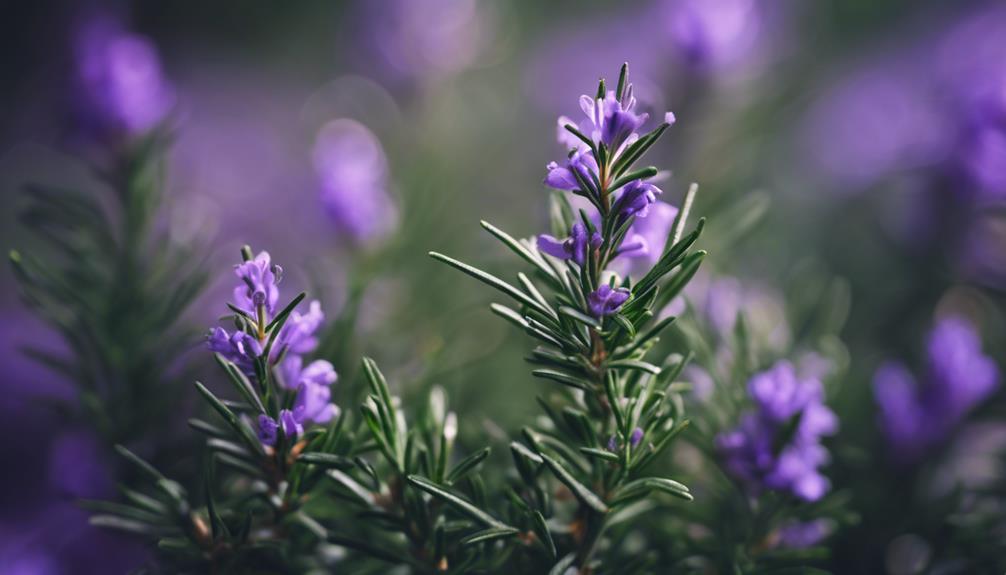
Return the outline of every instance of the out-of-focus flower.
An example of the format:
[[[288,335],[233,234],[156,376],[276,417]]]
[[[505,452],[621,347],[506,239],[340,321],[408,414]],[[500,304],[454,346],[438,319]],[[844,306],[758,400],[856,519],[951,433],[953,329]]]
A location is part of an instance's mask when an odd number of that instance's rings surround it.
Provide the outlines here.
[[[621,306],[628,300],[630,293],[627,288],[613,288],[607,284],[602,284],[593,292],[588,295],[588,306],[591,312],[594,316],[599,318],[616,313]]]
[[[764,32],[765,2],[758,0],[669,0],[664,11],[664,21],[673,46],[682,59],[695,68],[708,70],[723,69],[737,64],[753,56]]]
[[[932,94],[925,76],[909,63],[896,60],[879,64],[855,73],[843,80],[813,106],[803,137],[814,167],[836,183],[835,190],[842,193],[856,192],[892,174],[923,166],[934,165],[947,156],[952,135],[952,130]]]
[[[235,305],[254,316],[257,311],[257,307],[261,305],[271,314],[275,313],[279,294],[278,284],[282,277],[282,269],[278,266],[272,265],[270,255],[264,250],[252,259],[235,266],[235,274],[242,281],[234,290]]]
[[[600,233],[596,232],[590,235],[589,242],[587,229],[583,223],[577,222],[572,227],[570,237],[563,240],[559,240],[548,234],[540,234],[537,239],[537,245],[540,250],[545,253],[561,259],[572,259],[581,266],[585,261],[589,249],[595,249],[601,245],[602,239]]]
[[[785,349],[791,338],[784,305],[781,295],[769,287],[754,282],[745,284],[736,278],[725,276],[714,278],[700,274],[689,285],[686,293],[689,300],[722,341],[729,341],[733,336],[738,317],[742,314],[752,343],[763,349],[778,351]]]
[[[790,522],[782,526],[778,531],[777,545],[784,548],[799,549],[809,548],[818,544],[830,535],[835,529],[834,523],[827,519],[818,519],[804,522],[796,521]]]
[[[175,91],[164,76],[156,48],[150,39],[127,31],[116,21],[108,17],[97,17],[87,21],[79,28],[74,46],[79,102],[86,123],[104,132],[122,133],[136,135],[149,131],[165,119],[175,103]]]
[[[296,310],[291,312],[277,339],[277,351],[286,348],[288,353],[305,354],[314,350],[317,346],[318,342],[316,334],[324,320],[324,314],[321,309],[320,302],[314,300],[309,305],[308,313],[303,314]]]
[[[476,64],[494,36],[494,17],[491,4],[477,0],[392,0],[379,3],[366,3],[363,16],[366,20],[367,40],[374,43],[386,71],[392,75],[412,79],[428,76],[439,77],[457,73]]]
[[[829,461],[828,452],[820,443],[822,437],[836,433],[838,422],[833,412],[824,405],[823,387],[818,379],[801,379],[792,364],[781,360],[768,371],[755,375],[748,384],[748,389],[757,409],[743,415],[737,428],[719,435],[716,440],[725,468],[754,492],[769,489],[785,491],[807,501],[819,500],[829,489],[829,482],[817,469]]]
[[[105,449],[95,436],[80,431],[66,433],[55,439],[50,447],[48,464],[50,485],[61,495],[76,498],[90,498],[109,497],[114,491],[113,479],[110,473],[111,466]]]
[[[360,242],[369,242],[381,239],[393,231],[397,223],[397,208],[389,192],[388,167],[384,151],[377,137],[365,126],[353,120],[342,118],[327,123],[319,132],[314,145],[313,160],[320,187],[320,194],[322,205],[338,227],[339,231]]]
[[[990,396],[999,384],[1000,378],[998,369],[993,361],[982,353],[981,341],[977,332],[970,323],[960,317],[952,316],[940,320],[929,335],[925,370],[918,380],[901,362],[891,361],[881,366],[874,376],[873,385],[875,397],[880,411],[880,423],[895,454],[901,461],[912,461],[923,455],[930,447],[944,440],[962,419],[977,405]]]
[[[299,404],[294,410],[284,409],[280,411],[279,418],[279,423],[286,437],[291,439],[299,435],[303,435],[304,429],[302,423],[304,417],[305,407]]]
[[[265,445],[275,445],[278,438],[278,434],[279,424],[272,418],[264,414],[260,414],[258,418],[258,439]]]
[[[638,446],[642,441],[644,437],[644,430],[639,427],[635,427],[630,436],[630,445],[634,448]]]

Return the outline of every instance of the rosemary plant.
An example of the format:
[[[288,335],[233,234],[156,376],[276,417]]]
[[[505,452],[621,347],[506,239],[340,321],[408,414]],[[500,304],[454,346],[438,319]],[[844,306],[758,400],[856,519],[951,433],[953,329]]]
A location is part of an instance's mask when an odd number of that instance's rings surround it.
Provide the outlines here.
[[[67,354],[55,354],[39,349],[26,349],[26,353],[78,387],[80,417],[111,444],[151,438],[153,431],[169,427],[176,412],[181,382],[191,380],[192,372],[181,359],[197,334],[179,320],[207,280],[194,248],[171,241],[155,225],[162,199],[163,164],[169,137],[160,129],[146,134],[115,146],[109,167],[95,170],[104,185],[105,196],[92,196],[74,191],[38,185],[27,186],[27,204],[20,216],[39,241],[36,248],[28,252],[10,251],[10,259],[25,303],[60,335],[69,350]]]
[[[567,122],[564,127],[575,139],[565,165],[550,164],[546,183],[590,203],[575,216],[567,197],[556,195],[552,211],[553,236],[540,236],[536,241],[518,240],[485,221],[482,226],[532,267],[533,277],[519,273],[519,287],[479,269],[436,252],[430,255],[493,287],[516,302],[516,307],[493,303],[491,310],[533,337],[539,343],[527,360],[536,366],[532,374],[562,386],[538,398],[546,416],[541,425],[526,427],[510,447],[519,476],[508,489],[514,523],[535,536],[522,541],[538,550],[527,569],[558,573],[645,572],[649,567],[621,546],[625,532],[616,527],[646,508],[637,503],[649,497],[661,502],[693,499],[688,487],[671,478],[647,474],[649,466],[664,454],[676,436],[688,425],[676,379],[688,360],[679,353],[650,359],[651,349],[675,318],[662,312],[696,272],[706,253],[692,249],[703,228],[703,221],[685,235],[686,219],[696,189],[693,185],[668,234],[665,251],[635,280],[610,271],[614,259],[647,248],[633,231],[634,223],[650,214],[660,190],[647,180],[658,174],[654,167],[636,168],[636,164],[674,121],[670,113],[652,132],[637,134],[647,115],[634,113],[635,101],[626,66],[622,67],[615,90],[608,91],[602,79],[595,98],[581,97],[581,106],[588,119],[579,126]]]

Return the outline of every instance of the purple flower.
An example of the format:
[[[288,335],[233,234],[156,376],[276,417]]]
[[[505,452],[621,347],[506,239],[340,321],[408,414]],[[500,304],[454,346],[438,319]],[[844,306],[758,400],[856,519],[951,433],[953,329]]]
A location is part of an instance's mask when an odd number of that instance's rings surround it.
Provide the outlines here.
[[[301,411],[301,421],[311,421],[321,424],[327,423],[340,414],[339,408],[331,402],[331,389],[326,385],[306,383],[301,383],[294,405],[296,409]]]
[[[794,549],[802,549],[814,546],[821,542],[833,532],[835,525],[828,519],[817,519],[805,522],[792,521],[782,526],[778,531],[777,546]]]
[[[578,222],[573,225],[570,237],[564,240],[559,240],[548,234],[542,234],[537,237],[537,245],[539,250],[549,255],[562,259],[573,259],[578,265],[583,265],[586,260],[588,248],[592,250],[598,248],[603,240],[599,232],[593,232],[588,243],[587,227],[582,223]]]
[[[279,424],[282,429],[284,434],[287,438],[292,439],[299,435],[303,435],[304,429],[302,423],[304,416],[305,409],[303,405],[299,405],[294,410],[284,409],[280,411],[279,420]]]
[[[644,432],[642,428],[636,426],[633,430],[630,436],[630,445],[634,448],[638,446],[642,441],[644,436]]]
[[[999,385],[999,372],[994,362],[982,353],[980,336],[970,323],[960,317],[949,317],[940,320],[930,334],[927,349],[927,362],[922,376],[918,379],[900,362],[887,362],[878,369],[873,380],[874,394],[880,410],[881,425],[888,440],[900,460],[907,461],[917,459],[931,447],[943,441],[974,407],[989,397]]]
[[[574,191],[582,189],[574,173],[579,176],[589,186],[593,186],[593,182],[597,179],[598,166],[596,161],[589,149],[582,147],[575,150],[569,157],[564,166],[561,166],[555,162],[550,162],[546,167],[548,173],[544,181],[547,186],[564,191]]]
[[[697,68],[708,69],[726,67],[751,57],[761,40],[764,15],[756,0],[672,0],[669,4],[667,15],[671,40],[677,50],[685,60]]]
[[[678,213],[678,208],[664,202],[656,201],[649,205],[647,217],[638,217],[631,226],[626,238],[619,250],[619,254],[629,258],[638,258],[640,262],[652,265],[659,259],[665,249],[672,230],[673,223]]]
[[[316,334],[324,320],[324,314],[321,309],[319,301],[315,300],[309,304],[308,312],[304,314],[296,310],[291,312],[278,335],[275,347],[277,353],[285,347],[288,353],[303,354],[313,351],[317,346],[318,342]]]
[[[599,318],[616,313],[621,306],[627,301],[630,295],[630,291],[626,288],[622,287],[618,288],[613,288],[608,284],[603,284],[588,296],[588,304],[590,311],[594,316]]]
[[[282,276],[282,269],[278,266],[271,264],[271,259],[268,252],[262,251],[253,259],[242,263],[235,266],[235,274],[243,282],[234,288],[234,304],[254,317],[258,306],[263,306],[270,314],[275,313],[279,295],[278,284]]]
[[[339,413],[338,407],[330,402],[331,396],[330,386],[337,380],[337,375],[331,363],[325,360],[315,360],[303,368],[303,359],[296,354],[287,358],[283,363],[282,369],[284,386],[288,389],[297,389],[297,394],[294,405],[294,413],[298,415],[298,421],[303,422],[312,421],[318,423],[326,423]]]
[[[756,408],[743,415],[737,428],[719,435],[716,441],[725,469],[754,492],[769,489],[789,492],[805,501],[814,501],[821,498],[829,488],[829,482],[817,469],[829,461],[828,451],[820,444],[821,437],[836,433],[838,425],[837,416],[823,404],[823,389],[819,380],[812,378],[800,378],[790,362],[780,361],[768,371],[754,375],[747,386]],[[786,441],[784,445],[777,444],[782,440]]]
[[[162,121],[174,106],[175,93],[164,77],[157,51],[153,43],[145,37],[127,32],[111,18],[96,18],[87,22],[79,29],[74,48],[77,79],[82,107],[86,112],[89,122],[106,131],[136,135],[149,131]]]
[[[616,212],[623,221],[629,217],[645,218],[649,213],[649,206],[657,201],[656,195],[662,194],[662,190],[651,184],[640,180],[633,180],[624,186],[612,206],[612,211]]]
[[[272,418],[264,414],[260,414],[258,418],[258,438],[263,444],[271,446],[276,444],[278,436],[278,432],[279,424]]]
[[[328,214],[343,233],[358,241],[366,242],[381,239],[393,231],[397,223],[397,208],[389,193],[388,166],[384,151],[377,137],[367,128],[358,122],[348,119],[337,119],[323,126],[317,136],[313,154],[314,164],[320,187],[321,201]]]
[[[235,364],[246,374],[254,373],[254,361],[264,352],[261,344],[256,338],[242,331],[235,331],[232,335],[220,327],[214,327],[207,336],[207,346],[212,352],[221,354],[225,358]]]

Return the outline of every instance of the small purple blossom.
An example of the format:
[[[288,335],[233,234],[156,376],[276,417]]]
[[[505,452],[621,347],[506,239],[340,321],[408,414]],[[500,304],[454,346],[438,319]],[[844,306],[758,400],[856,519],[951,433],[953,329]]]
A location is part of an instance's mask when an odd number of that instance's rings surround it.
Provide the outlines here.
[[[316,334],[324,320],[324,314],[321,309],[320,302],[314,300],[309,305],[308,312],[303,314],[296,310],[290,313],[277,338],[276,347],[277,351],[285,347],[288,353],[303,354],[313,351],[317,346],[318,342]]]
[[[639,180],[633,180],[624,186],[612,206],[612,210],[617,213],[622,220],[632,217],[645,218],[649,213],[649,206],[657,201],[656,195],[662,194],[662,190],[652,184]]]
[[[634,448],[639,446],[642,441],[644,437],[644,430],[639,427],[635,427],[631,433],[630,438],[630,445]]]
[[[282,269],[271,264],[271,258],[268,252],[262,251],[251,260],[242,263],[235,266],[235,273],[242,283],[234,288],[234,304],[254,317],[257,312],[257,307],[261,305],[271,314],[275,313],[279,295],[278,283],[282,276]]]
[[[388,169],[386,156],[379,140],[368,128],[358,122],[348,119],[337,119],[323,126],[317,136],[313,153],[314,164],[319,183],[321,202],[328,214],[340,230],[355,240],[363,242],[375,241],[388,235],[394,230],[398,218],[396,206],[389,192]]]
[[[74,47],[77,78],[81,107],[86,112],[88,122],[103,131],[137,135],[151,130],[167,116],[175,102],[174,90],[165,78],[156,48],[150,39],[127,31],[113,19],[99,16],[80,26]]]
[[[210,330],[207,336],[207,345],[211,352],[217,353],[238,366],[244,373],[249,374],[254,373],[254,361],[264,352],[261,344],[256,338],[242,331],[236,331],[232,334],[219,326]]]
[[[763,33],[763,20],[765,16],[757,0],[669,0],[667,14],[670,35],[673,46],[689,64],[700,69],[709,69],[729,67],[749,58],[755,53]]]
[[[608,284],[603,284],[588,296],[588,306],[592,315],[599,318],[611,315],[617,312],[620,307],[629,299],[630,291],[625,287],[613,288]]]
[[[552,188],[565,191],[573,191],[582,189],[576,177],[577,174],[586,184],[590,185],[597,179],[598,165],[596,160],[588,148],[582,147],[574,150],[563,166],[551,161],[546,167],[548,173],[544,181],[546,185]]]
[[[631,271],[654,265],[663,253],[672,230],[673,223],[678,213],[678,208],[664,202],[657,201],[650,205],[648,215],[644,218],[638,218],[634,220],[625,238],[619,247],[617,256],[625,258],[622,270],[627,274]]]
[[[829,489],[829,482],[817,469],[829,461],[828,451],[820,444],[821,438],[837,432],[838,422],[834,413],[823,404],[823,388],[819,380],[811,378],[800,378],[791,363],[783,360],[767,371],[753,376],[747,388],[755,404],[755,410],[744,414],[737,428],[719,435],[715,440],[726,470],[756,493],[764,489],[787,491],[799,498],[809,501],[820,499]],[[795,422],[796,427],[785,445],[779,446],[778,442]]]
[[[305,409],[303,405],[299,405],[293,410],[285,409],[281,410],[279,416],[280,425],[284,434],[289,440],[303,434],[304,430],[302,423],[304,416]]]
[[[619,448],[619,444],[616,436],[614,434],[610,436],[606,446],[609,452],[617,453]]]
[[[549,255],[562,259],[571,259],[582,266],[586,260],[588,248],[592,250],[598,248],[603,240],[599,232],[593,232],[588,240],[587,229],[583,223],[577,222],[572,227],[570,237],[564,240],[559,240],[548,234],[538,235],[537,242],[538,249]]]
[[[887,362],[878,369],[873,380],[874,395],[880,410],[880,422],[889,442],[899,459],[906,461],[917,459],[934,445],[940,443],[974,407],[989,397],[999,385],[1001,375],[992,359],[982,353],[981,341],[975,328],[961,317],[949,317],[940,320],[929,335],[926,366],[922,376],[917,379],[904,364],[894,361]]]
[[[777,543],[779,547],[794,549],[803,549],[815,546],[821,542],[833,532],[835,527],[832,521],[825,519],[816,519],[806,522],[792,521],[779,528]]]
[[[273,419],[267,415],[261,413],[258,418],[258,439],[265,445],[273,446],[277,443],[279,424]]]
[[[592,136],[595,142],[603,143],[610,150],[617,152],[623,144],[629,142],[630,137],[639,137],[636,133],[648,119],[648,113],[636,114],[634,110],[636,106],[636,100],[633,94],[633,86],[630,84],[625,87],[621,98],[616,98],[615,91],[608,91],[604,98],[595,100],[587,96],[580,96],[580,108],[593,124]]]

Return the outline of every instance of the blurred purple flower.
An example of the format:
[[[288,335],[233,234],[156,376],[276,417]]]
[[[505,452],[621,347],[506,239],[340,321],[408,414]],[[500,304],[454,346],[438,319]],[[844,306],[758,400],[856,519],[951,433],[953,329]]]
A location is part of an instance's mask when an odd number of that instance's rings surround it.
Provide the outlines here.
[[[635,427],[630,436],[630,445],[634,448],[638,446],[642,441],[644,437],[644,430],[639,427]]]
[[[265,445],[274,446],[278,438],[278,434],[279,424],[272,418],[264,414],[260,414],[258,418],[258,439]]]
[[[927,79],[909,63],[896,60],[874,66],[845,78],[813,106],[804,136],[814,167],[839,184],[835,191],[856,192],[891,174],[922,166],[934,165],[947,155],[952,132],[929,88]]]
[[[277,338],[276,348],[277,352],[286,347],[287,353],[300,354],[310,353],[317,347],[318,341],[316,334],[324,320],[325,316],[321,309],[320,302],[314,299],[309,305],[308,312],[303,314],[296,310],[292,311]]]
[[[137,135],[151,130],[165,118],[175,103],[174,90],[165,78],[156,48],[151,40],[123,29],[120,23],[109,17],[96,17],[82,24],[78,30],[74,48],[80,108],[86,115],[87,124],[92,125],[104,132],[123,132],[128,135]]]
[[[792,521],[782,526],[778,531],[778,546],[793,549],[802,549],[815,546],[829,536],[834,530],[834,525],[832,521],[825,519],[817,519],[808,522]]]
[[[673,46],[684,60],[696,68],[709,70],[726,68],[751,57],[762,38],[765,5],[761,0],[671,0],[666,3],[665,19]]]
[[[593,292],[588,295],[588,306],[592,315],[599,318],[616,313],[621,306],[628,300],[630,293],[627,288],[613,288],[608,284],[602,284]]]
[[[251,260],[242,263],[235,266],[235,275],[243,282],[234,288],[234,303],[240,308],[255,317],[258,305],[263,305],[270,315],[275,313],[279,295],[278,283],[282,278],[282,268],[276,265],[271,264],[271,258],[268,252],[262,251]]]
[[[279,424],[282,429],[284,434],[288,439],[292,439],[299,435],[303,435],[304,429],[302,423],[304,421],[305,405],[297,405],[294,410],[284,409],[280,411],[279,418]]]
[[[570,238],[559,240],[548,234],[538,235],[537,242],[538,249],[549,255],[562,259],[571,259],[582,266],[586,260],[588,248],[592,250],[600,246],[602,241],[600,233],[595,231],[590,237],[589,241],[586,227],[583,223],[577,222],[572,227]]]
[[[829,489],[829,482],[817,469],[829,461],[828,451],[820,444],[821,437],[837,432],[838,421],[833,412],[823,404],[823,388],[819,380],[809,378],[801,379],[790,362],[780,361],[768,371],[755,375],[748,384],[748,389],[757,409],[743,415],[736,429],[717,435],[716,443],[726,469],[755,493],[765,489],[785,491],[807,501],[819,500]]]
[[[358,122],[344,118],[331,121],[321,128],[316,139],[313,154],[314,165],[320,186],[320,195],[323,206],[341,231],[357,241],[369,242],[381,239],[393,231],[397,223],[397,208],[389,193],[387,160],[383,149],[375,134]]]
[[[408,79],[419,79],[425,76],[439,77],[457,73],[476,64],[494,35],[494,21],[491,3],[474,0],[391,0],[387,2],[366,3],[361,18],[366,22],[367,41],[374,43],[386,72]]]
[[[991,395],[998,386],[1000,378],[998,369],[992,359],[982,354],[981,341],[977,332],[970,323],[959,317],[948,317],[940,320],[929,335],[926,366],[922,376],[918,380],[901,362],[889,361],[877,370],[873,382],[874,393],[880,412],[880,424],[897,458],[903,461],[912,461],[923,455],[928,449],[944,440],[957,425],[972,409]]]
[[[109,497],[114,494],[114,484],[111,472],[112,466],[105,446],[91,433],[76,431],[65,433],[54,439],[49,449],[48,468],[49,483],[54,490],[61,495],[76,498],[98,498]]]

